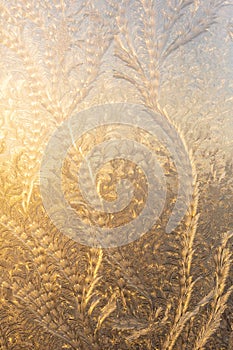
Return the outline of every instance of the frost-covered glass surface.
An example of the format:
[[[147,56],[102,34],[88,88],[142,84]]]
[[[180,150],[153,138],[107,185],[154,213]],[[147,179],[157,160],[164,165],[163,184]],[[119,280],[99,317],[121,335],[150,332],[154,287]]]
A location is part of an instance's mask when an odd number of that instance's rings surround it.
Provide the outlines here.
[[[185,350],[231,350],[233,346],[233,275],[231,250],[233,239],[233,114],[233,5],[232,1],[201,0],[100,0],[43,0],[2,0],[0,4],[0,148],[1,170],[0,179],[1,201],[0,270],[0,350],[48,350],[73,349],[126,350],[130,349]]]

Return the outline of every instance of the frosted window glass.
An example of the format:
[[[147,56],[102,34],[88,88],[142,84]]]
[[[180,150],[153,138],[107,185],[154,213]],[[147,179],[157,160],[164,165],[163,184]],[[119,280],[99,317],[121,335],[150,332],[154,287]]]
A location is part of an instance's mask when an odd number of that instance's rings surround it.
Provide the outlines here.
[[[184,350],[231,350],[233,346],[232,244],[233,240],[233,69],[233,2],[216,0],[118,0],[43,0],[2,0],[0,4],[0,158],[1,162],[0,309],[0,350],[58,350],[62,349],[127,350],[133,349]]]

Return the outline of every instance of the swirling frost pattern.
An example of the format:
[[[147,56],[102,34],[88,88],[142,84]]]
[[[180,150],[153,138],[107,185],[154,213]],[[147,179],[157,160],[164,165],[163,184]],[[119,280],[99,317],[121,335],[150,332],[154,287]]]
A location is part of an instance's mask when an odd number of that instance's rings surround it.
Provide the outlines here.
[[[133,133],[149,136],[158,144],[158,150],[165,148],[167,157],[175,169],[176,180],[178,184],[177,198],[166,229],[167,233],[176,228],[190,204],[192,196],[192,169],[188,154],[177,132],[164,117],[147,109],[143,106],[131,104],[111,104],[94,107],[79,113],[63,123],[51,138],[44,153],[40,175],[41,180],[40,185],[44,205],[51,219],[63,233],[84,244],[97,246],[108,247],[123,245],[137,239],[153,227],[164,208],[169,176],[172,177],[171,171],[164,175],[164,164],[160,164],[150,144],[146,148],[143,139],[140,139],[141,143],[134,139]],[[135,217],[131,212],[124,214],[123,209],[129,205],[133,194],[126,182],[128,174],[124,175],[125,179],[117,187],[117,196],[118,200],[113,203],[103,200],[96,189],[96,177],[102,166],[115,160],[131,162],[140,168],[146,179],[147,190],[144,206]],[[97,212],[97,216],[102,216],[103,212],[111,214],[105,225],[99,225],[96,220],[97,228],[93,238],[93,225],[87,225],[74,210],[74,206],[70,206],[65,199],[62,187],[62,168],[68,150],[72,145],[83,157],[81,166],[77,170],[78,174],[78,182],[82,195],[79,201],[83,208],[83,200],[90,207],[88,212]],[[114,126],[123,129],[117,140],[111,138],[103,141],[98,146],[98,131],[96,138],[97,144],[87,154],[83,153],[82,146],[75,146],[75,142],[89,132],[93,134],[101,126],[107,128],[111,127],[114,132]],[[127,222],[114,223],[114,215],[118,211],[118,220],[123,216],[128,216]],[[131,133],[124,135],[124,125],[126,130],[130,128]],[[140,185],[140,177],[135,185]],[[108,169],[105,176],[109,175]],[[111,181],[116,182],[113,177]]]

